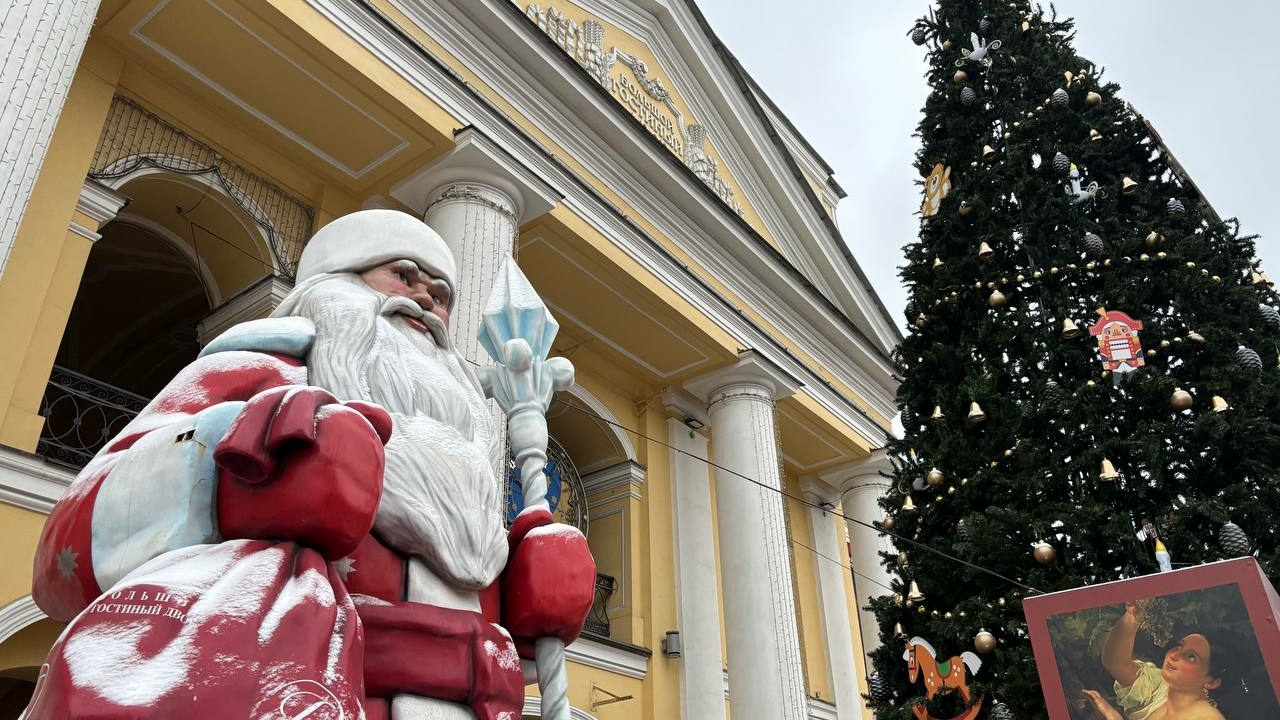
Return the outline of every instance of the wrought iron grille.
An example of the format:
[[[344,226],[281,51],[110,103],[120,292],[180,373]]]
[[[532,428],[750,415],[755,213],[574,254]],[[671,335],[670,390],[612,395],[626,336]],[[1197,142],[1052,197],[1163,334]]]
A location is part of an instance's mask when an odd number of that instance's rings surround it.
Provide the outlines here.
[[[569,454],[554,437],[549,437],[547,451],[548,460],[546,470],[548,484],[547,499],[556,520],[578,528],[585,536],[588,532],[589,521],[585,491],[579,474]],[[504,504],[508,524],[514,521],[519,512],[524,509],[519,470],[513,460],[509,460],[507,477],[504,489]]]
[[[138,414],[150,400],[146,398],[55,365],[48,381],[40,413],[46,419],[36,452],[51,461],[78,469],[87,464],[101,448]]]
[[[114,99],[88,175],[99,180],[123,177],[143,167],[149,166],[180,174],[203,176],[223,189],[266,234],[280,276],[291,281],[295,278],[298,259],[314,223],[314,209],[290,195],[273,183],[249,171],[146,110],[129,98],[117,95]]]
[[[616,579],[610,576],[597,573],[596,578],[595,593],[592,607],[584,626],[584,631],[605,637],[609,637],[610,631],[610,619],[607,611],[608,603],[616,587]]]

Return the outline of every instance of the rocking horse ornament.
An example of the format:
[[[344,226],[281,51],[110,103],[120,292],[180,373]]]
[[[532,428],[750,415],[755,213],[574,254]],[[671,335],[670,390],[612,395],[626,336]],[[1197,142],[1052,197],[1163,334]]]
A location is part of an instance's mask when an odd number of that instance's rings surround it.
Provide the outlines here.
[[[966,703],[970,702],[971,696],[966,677],[979,671],[982,662],[975,653],[967,651],[942,662],[937,662],[937,653],[929,641],[917,636],[907,642],[903,658],[907,662],[909,678],[913,685],[922,674],[925,685],[925,701],[931,700],[940,692],[958,691]],[[949,720],[973,720],[982,709],[982,699],[977,701],[959,715]],[[941,720],[930,715],[925,702],[918,702],[912,708],[917,720]]]

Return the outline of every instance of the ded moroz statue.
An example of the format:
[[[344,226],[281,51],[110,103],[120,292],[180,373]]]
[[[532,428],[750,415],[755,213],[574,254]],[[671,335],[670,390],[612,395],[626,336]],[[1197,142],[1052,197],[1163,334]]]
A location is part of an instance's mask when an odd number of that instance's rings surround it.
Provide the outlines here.
[[[49,653],[26,716],[30,720],[73,718],[154,718],[355,720],[359,718],[516,720],[521,714],[525,681],[520,662],[539,637],[573,642],[591,605],[595,569],[581,533],[552,525],[547,510],[526,510],[508,532],[503,524],[494,469],[499,441],[476,376],[451,346],[447,328],[457,291],[454,258],[438,234],[406,213],[372,209],[339,218],[315,234],[301,256],[296,286],[270,318],[241,324],[213,341],[81,473],[52,511],[35,557],[33,596],[47,615],[70,624]]]

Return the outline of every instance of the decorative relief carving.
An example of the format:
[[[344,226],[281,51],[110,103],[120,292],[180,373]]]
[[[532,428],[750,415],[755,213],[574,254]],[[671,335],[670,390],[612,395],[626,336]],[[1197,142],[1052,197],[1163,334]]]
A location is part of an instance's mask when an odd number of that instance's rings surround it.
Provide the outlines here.
[[[587,19],[580,25],[553,6],[544,10],[536,2],[526,6],[526,14],[537,26],[589,72],[591,76],[679,158],[728,205],[739,215],[743,214],[743,205],[736,199],[732,188],[721,172],[717,162],[707,151],[708,134],[704,126],[696,123],[687,124],[669,91],[660,78],[650,76],[647,63],[615,46],[606,51],[604,47],[604,25],[597,20]],[[612,70],[618,62],[630,70],[630,75],[620,72],[615,75]]]

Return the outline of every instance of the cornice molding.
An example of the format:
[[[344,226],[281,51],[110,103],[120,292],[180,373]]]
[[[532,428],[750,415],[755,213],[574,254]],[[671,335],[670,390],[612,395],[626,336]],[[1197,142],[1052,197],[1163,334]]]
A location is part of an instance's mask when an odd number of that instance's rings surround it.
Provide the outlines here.
[[[321,14],[379,58],[417,89],[463,122],[476,126],[528,167],[564,193],[564,205],[611,240],[643,268],[692,303],[697,310],[722,327],[744,347],[768,348],[769,354],[789,372],[806,380],[808,393],[827,411],[877,445],[886,431],[852,402],[835,391],[813,368],[790,355],[764,328],[751,320],[611,204],[533,141],[530,137],[426,51],[417,41],[370,5],[357,6],[337,0],[308,0]],[[826,319],[828,310],[814,306],[805,317],[822,320],[793,341],[806,348],[828,346],[829,351],[817,354],[817,363],[832,369],[884,415],[893,415],[894,382],[889,361],[872,350],[865,339],[857,339],[843,323]],[[643,193],[652,203],[667,204],[662,193],[635,188],[631,176],[614,160],[618,175],[601,178],[609,182],[617,179],[619,192]],[[773,323],[795,313],[779,308],[777,298],[761,296],[758,309]],[[681,238],[697,233],[688,220],[675,226]],[[580,127],[564,125],[569,140],[582,144]],[[618,132],[628,136],[634,131],[639,146],[638,129],[619,126]],[[441,30],[456,35],[456,27]],[[797,298],[803,293],[790,289]]]
[[[541,698],[534,696],[525,696],[522,711],[522,716],[527,717],[541,717]],[[597,720],[596,717],[576,707],[569,706],[569,716],[570,720]]]
[[[808,718],[811,720],[838,720],[839,715],[836,706],[831,703],[811,697],[807,698],[808,712]]]
[[[211,341],[236,324],[265,317],[278,306],[292,288],[292,284],[274,275],[270,275],[262,278],[224,302],[197,324],[198,341],[202,347]]]
[[[0,501],[47,515],[76,475],[69,470],[49,463],[39,456],[0,445]]]
[[[9,603],[0,609],[0,644],[27,627],[48,617],[35,603],[31,595],[25,595]]]
[[[640,652],[628,650],[596,641],[581,635],[574,643],[566,647],[566,657],[568,661],[604,670],[631,678],[643,679],[647,674],[648,656]]]
[[[743,383],[761,386],[770,392],[774,401],[791,396],[802,386],[802,382],[755,350],[740,351],[737,361],[725,367],[715,370],[684,383],[684,387],[695,396],[709,403],[713,401],[713,396],[721,389],[730,385]]]
[[[619,489],[625,489],[630,496],[636,499],[641,499],[640,489],[643,485],[646,475],[646,468],[630,459],[607,468],[592,473],[581,478],[584,491],[587,496],[603,493]]]

